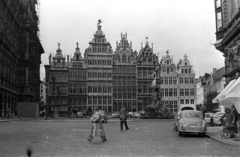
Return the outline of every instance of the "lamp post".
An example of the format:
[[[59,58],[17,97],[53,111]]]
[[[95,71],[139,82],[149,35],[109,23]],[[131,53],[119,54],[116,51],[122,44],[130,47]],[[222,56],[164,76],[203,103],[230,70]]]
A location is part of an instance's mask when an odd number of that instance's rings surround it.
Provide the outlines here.
[[[52,77],[53,85],[53,92],[52,93],[54,99],[55,91],[55,82],[56,78],[54,77]],[[55,103],[53,106],[53,113],[52,118],[54,118],[54,107]],[[55,101],[54,100],[54,102],[55,102]]]
[[[46,111],[45,120],[48,120],[49,108],[48,110],[49,96],[49,89],[48,82],[45,83],[46,89],[46,104],[45,109]]]

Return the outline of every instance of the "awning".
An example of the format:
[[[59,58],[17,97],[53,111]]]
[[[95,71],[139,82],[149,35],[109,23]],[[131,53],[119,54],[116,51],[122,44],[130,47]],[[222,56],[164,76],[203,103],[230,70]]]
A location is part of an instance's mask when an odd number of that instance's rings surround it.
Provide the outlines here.
[[[221,91],[221,93],[216,96],[218,97],[215,97],[212,101],[212,103],[218,103],[223,100],[223,97],[226,91],[228,91],[229,88],[230,90],[230,88],[234,83],[236,80],[235,79],[231,81],[230,82],[226,87],[225,87],[223,91]]]
[[[224,105],[224,102],[231,102],[235,107],[239,114],[240,112],[240,79],[238,79],[229,87],[230,88],[226,90],[221,97],[222,98],[221,102],[223,102],[224,107],[225,106],[227,105]]]

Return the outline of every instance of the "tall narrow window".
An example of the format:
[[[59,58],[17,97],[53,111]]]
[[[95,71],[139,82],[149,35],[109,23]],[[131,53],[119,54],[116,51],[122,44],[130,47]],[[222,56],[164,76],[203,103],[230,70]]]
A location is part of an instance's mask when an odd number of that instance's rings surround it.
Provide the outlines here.
[[[219,12],[217,14],[217,31],[220,31],[222,28],[222,14],[223,13]]]
[[[216,0],[216,8],[222,7],[221,6],[221,0]]]

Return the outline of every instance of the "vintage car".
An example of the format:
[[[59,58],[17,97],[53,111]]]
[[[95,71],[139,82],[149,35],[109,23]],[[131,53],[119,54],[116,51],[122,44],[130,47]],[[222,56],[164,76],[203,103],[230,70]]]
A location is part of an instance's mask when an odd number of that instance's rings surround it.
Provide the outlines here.
[[[176,124],[176,128],[179,134],[179,136],[182,136],[184,132],[185,133],[198,133],[200,136],[205,137],[205,135],[207,132],[207,126],[205,120],[204,121],[203,115],[201,111],[191,110],[185,110],[180,112],[179,112],[177,117],[176,120],[177,120]]]

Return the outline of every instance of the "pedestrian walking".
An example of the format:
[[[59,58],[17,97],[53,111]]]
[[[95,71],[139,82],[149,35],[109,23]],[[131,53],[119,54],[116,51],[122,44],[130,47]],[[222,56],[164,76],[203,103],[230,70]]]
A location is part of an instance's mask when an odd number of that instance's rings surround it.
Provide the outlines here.
[[[102,140],[100,141],[103,142],[107,141],[105,133],[103,126],[101,113],[99,112],[98,111],[98,107],[95,107],[94,109],[94,113],[91,118],[92,124],[93,124],[90,135],[89,136],[88,141],[90,141],[91,142],[93,137],[99,136],[97,135],[99,134]]]
[[[125,126],[126,130],[129,130],[129,128],[127,124],[127,112],[125,107],[122,107],[120,111],[120,129],[123,130],[123,123]]]
[[[234,122],[235,130],[236,135],[238,132],[237,121],[238,123],[238,112],[237,112],[235,107],[233,104],[232,108],[232,112],[235,118]]]

